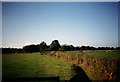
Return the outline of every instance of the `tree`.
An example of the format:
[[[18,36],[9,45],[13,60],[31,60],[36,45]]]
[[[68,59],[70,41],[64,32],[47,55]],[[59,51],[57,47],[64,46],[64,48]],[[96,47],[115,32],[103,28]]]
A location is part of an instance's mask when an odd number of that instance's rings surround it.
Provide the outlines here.
[[[43,40],[40,44],[39,49],[41,53],[44,51],[46,51],[48,47],[47,46],[47,45]]]
[[[15,53],[22,53],[23,51],[23,49],[13,48],[0,48],[1,51],[2,49],[2,54],[6,54]]]
[[[39,52],[39,45],[35,45],[31,44],[33,45],[28,45],[23,47],[24,52],[31,52],[29,53],[35,52]]]
[[[55,51],[59,50],[60,46],[61,47],[58,40],[56,40],[52,41],[52,43],[50,45],[49,51],[50,50]]]
[[[68,45],[64,44],[64,46],[63,44],[59,50],[62,51],[74,51],[75,49],[76,48],[72,45]]]
[[[82,49],[78,46],[74,48],[76,49],[74,50],[78,50]]]
[[[81,46],[81,50],[86,50],[86,46]]]
[[[72,45],[70,45],[70,51],[74,51],[75,49],[76,48]]]
[[[63,44],[59,50],[62,51],[67,51],[68,49],[67,50],[67,45],[65,43],[64,46]]]

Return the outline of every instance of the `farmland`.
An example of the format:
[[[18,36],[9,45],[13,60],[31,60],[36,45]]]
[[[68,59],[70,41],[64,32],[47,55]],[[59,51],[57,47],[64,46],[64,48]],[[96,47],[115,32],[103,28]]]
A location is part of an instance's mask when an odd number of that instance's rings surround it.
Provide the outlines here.
[[[56,52],[52,51],[54,52],[48,52],[43,55],[42,55],[39,53],[30,53],[12,54],[7,54],[2,56],[2,61],[3,61],[2,65],[3,70],[2,71],[3,75],[1,76],[6,77],[43,77],[60,76],[60,80],[69,80],[74,74],[71,67],[74,64],[79,65],[86,73],[91,80],[108,80],[111,78],[108,76],[110,73],[114,73],[114,78],[112,78],[113,80],[118,79],[120,69],[118,69],[119,65],[118,65],[120,58],[119,52],[86,52],[82,53],[77,51],[68,51],[64,52],[60,51]]]
[[[100,53],[96,52],[87,52],[86,54],[94,56],[99,56],[112,58],[120,58],[120,52],[98,52]]]
[[[4,55],[3,58],[3,77],[42,77],[57,76],[59,75],[60,77],[60,79],[69,79],[71,75],[70,76],[71,72],[70,74],[71,70],[71,67],[70,69],[71,64],[67,62],[61,60],[55,59],[51,57],[43,55],[40,55],[40,53],[34,53],[30,54],[21,54],[15,55],[17,54]]]

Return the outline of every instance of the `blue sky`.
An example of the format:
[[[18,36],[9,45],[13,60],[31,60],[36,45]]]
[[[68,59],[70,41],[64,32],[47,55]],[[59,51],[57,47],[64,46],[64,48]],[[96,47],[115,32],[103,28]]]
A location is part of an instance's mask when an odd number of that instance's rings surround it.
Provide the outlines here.
[[[57,2],[38,2],[40,3],[34,2],[3,2],[2,5],[2,22],[3,26],[2,31],[2,46],[5,47],[12,47],[21,48],[26,45],[33,44],[38,44],[42,41],[44,41],[49,45],[53,40],[57,39],[62,44],[71,44],[75,46],[79,46],[86,45],[98,47],[99,46],[107,46],[114,47],[118,46],[118,3],[116,2],[65,2],[67,3]]]

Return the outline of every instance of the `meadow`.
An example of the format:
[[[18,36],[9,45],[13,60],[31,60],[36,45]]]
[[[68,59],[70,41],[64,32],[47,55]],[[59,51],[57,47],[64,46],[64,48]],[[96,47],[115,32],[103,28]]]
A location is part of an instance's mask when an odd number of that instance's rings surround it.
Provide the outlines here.
[[[86,52],[87,55],[96,56],[106,57],[113,58],[120,58],[120,52]]]
[[[47,53],[42,55],[39,53],[28,53],[10,54],[2,55],[2,76],[5,77],[41,77],[54,77],[59,76],[60,78],[60,80],[69,80],[74,74],[72,66],[75,64],[79,65],[86,73],[91,80],[106,80],[106,78],[110,79],[109,78],[107,74],[113,73],[117,75],[120,72],[118,72],[120,69],[116,69],[118,68],[118,64],[117,63],[120,58],[119,52],[85,52],[83,53],[76,51],[77,52],[73,51],[63,52],[57,51],[59,52],[47,52]],[[80,57],[79,58],[80,61],[78,63],[78,53]],[[115,76],[115,80],[116,78],[118,76]],[[77,64],[76,62],[77,60]]]
[[[68,80],[71,76],[71,63],[61,60],[56,59],[49,56],[43,55],[42,55],[39,53],[24,53],[20,54],[11,54],[3,55],[2,58],[3,62],[2,63],[2,76],[5,77],[51,77],[60,76],[60,80]]]

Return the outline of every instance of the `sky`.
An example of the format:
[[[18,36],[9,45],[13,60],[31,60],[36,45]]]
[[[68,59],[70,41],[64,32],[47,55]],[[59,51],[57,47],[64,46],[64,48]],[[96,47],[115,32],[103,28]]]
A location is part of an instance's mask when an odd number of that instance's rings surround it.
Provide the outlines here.
[[[2,5],[2,47],[8,47],[21,48],[26,45],[34,44],[38,44],[44,41],[49,45],[53,40],[58,40],[61,45],[63,44],[67,44],[76,46],[80,46],[85,45],[85,46],[104,47],[117,47],[118,45],[118,3],[116,2],[3,2]]]

